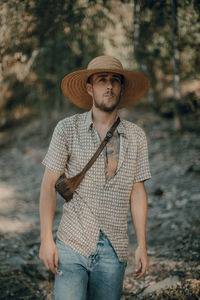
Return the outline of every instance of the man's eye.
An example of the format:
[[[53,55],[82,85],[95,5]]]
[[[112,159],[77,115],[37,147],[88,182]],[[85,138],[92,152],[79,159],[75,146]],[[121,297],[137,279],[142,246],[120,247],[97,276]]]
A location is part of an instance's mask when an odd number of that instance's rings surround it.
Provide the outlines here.
[[[117,82],[120,83],[120,79],[119,78],[115,78],[114,77],[113,82]]]

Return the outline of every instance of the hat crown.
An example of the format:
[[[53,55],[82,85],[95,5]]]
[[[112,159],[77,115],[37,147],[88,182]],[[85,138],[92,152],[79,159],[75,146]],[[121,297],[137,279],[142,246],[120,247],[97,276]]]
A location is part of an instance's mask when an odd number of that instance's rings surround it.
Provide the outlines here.
[[[90,62],[87,67],[87,70],[100,69],[120,70],[123,70],[123,67],[120,61],[117,59],[113,57],[109,56],[99,56],[90,61]]]

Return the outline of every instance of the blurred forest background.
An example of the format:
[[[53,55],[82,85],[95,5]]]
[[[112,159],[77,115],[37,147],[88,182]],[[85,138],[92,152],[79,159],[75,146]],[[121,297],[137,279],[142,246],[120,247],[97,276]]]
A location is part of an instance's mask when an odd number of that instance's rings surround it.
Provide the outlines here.
[[[151,88],[147,96],[131,107],[120,110],[121,116],[141,126],[147,133],[152,180],[144,182],[148,192],[149,206],[147,232],[148,255],[150,260],[149,270],[145,278],[136,282],[133,277],[136,240],[129,214],[128,219],[129,253],[122,300],[138,299],[170,299],[193,300],[200,299],[199,231],[200,171],[200,53],[200,0],[194,0],[59,0],[0,0],[0,262],[0,299],[45,299],[52,300],[53,276],[44,267],[38,256],[40,241],[40,226],[38,210],[40,187],[44,169],[41,162],[46,153],[53,129],[58,120],[81,111],[64,98],[61,92],[60,86],[62,78],[69,72],[86,68],[89,61],[97,55],[111,55],[120,59],[125,68],[145,73],[151,79]],[[55,237],[62,210],[63,200],[58,198],[53,233]]]
[[[112,1],[102,0],[47,0],[36,1],[32,0],[0,0],[0,82],[1,86],[0,97],[0,125],[2,129],[24,119],[28,119],[35,115],[42,119],[44,133],[46,133],[48,125],[47,121],[53,115],[72,110],[72,105],[65,100],[60,90],[61,79],[69,72],[79,69],[84,69],[93,57],[104,54],[116,56],[122,61],[125,67],[143,72],[151,79],[151,89],[148,95],[148,100],[153,108],[159,113],[167,117],[174,117],[176,129],[181,130],[182,126],[181,116],[188,113],[197,114],[200,106],[200,2],[196,0],[184,0],[180,1],[164,0],[159,1],[119,0]]]

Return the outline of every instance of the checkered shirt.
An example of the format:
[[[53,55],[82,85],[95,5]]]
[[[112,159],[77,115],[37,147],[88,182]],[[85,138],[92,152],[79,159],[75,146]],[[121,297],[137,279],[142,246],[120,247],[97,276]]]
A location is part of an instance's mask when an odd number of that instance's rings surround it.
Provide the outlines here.
[[[128,249],[127,222],[127,215],[131,191],[134,183],[147,180],[151,177],[149,168],[147,144],[146,137],[144,131],[135,124],[122,119],[117,128],[120,138],[120,148],[118,164],[116,173],[106,181],[105,172],[104,153],[102,152],[93,165],[87,172],[71,201],[63,204],[63,212],[60,224],[57,233],[57,237],[75,251],[87,257],[95,251],[99,237],[100,230],[108,237],[120,261],[126,261]],[[101,142],[91,118],[91,111],[82,114],[78,114],[60,121],[55,128],[48,151],[43,161],[44,165],[53,171],[61,173],[65,172],[67,177],[72,177],[79,173],[87,163],[98,147]]]

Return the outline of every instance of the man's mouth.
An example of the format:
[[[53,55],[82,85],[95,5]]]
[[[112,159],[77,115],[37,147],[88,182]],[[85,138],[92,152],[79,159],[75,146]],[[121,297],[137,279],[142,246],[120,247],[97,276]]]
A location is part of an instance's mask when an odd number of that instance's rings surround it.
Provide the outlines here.
[[[114,94],[110,93],[105,93],[104,96],[109,98],[114,97]]]

